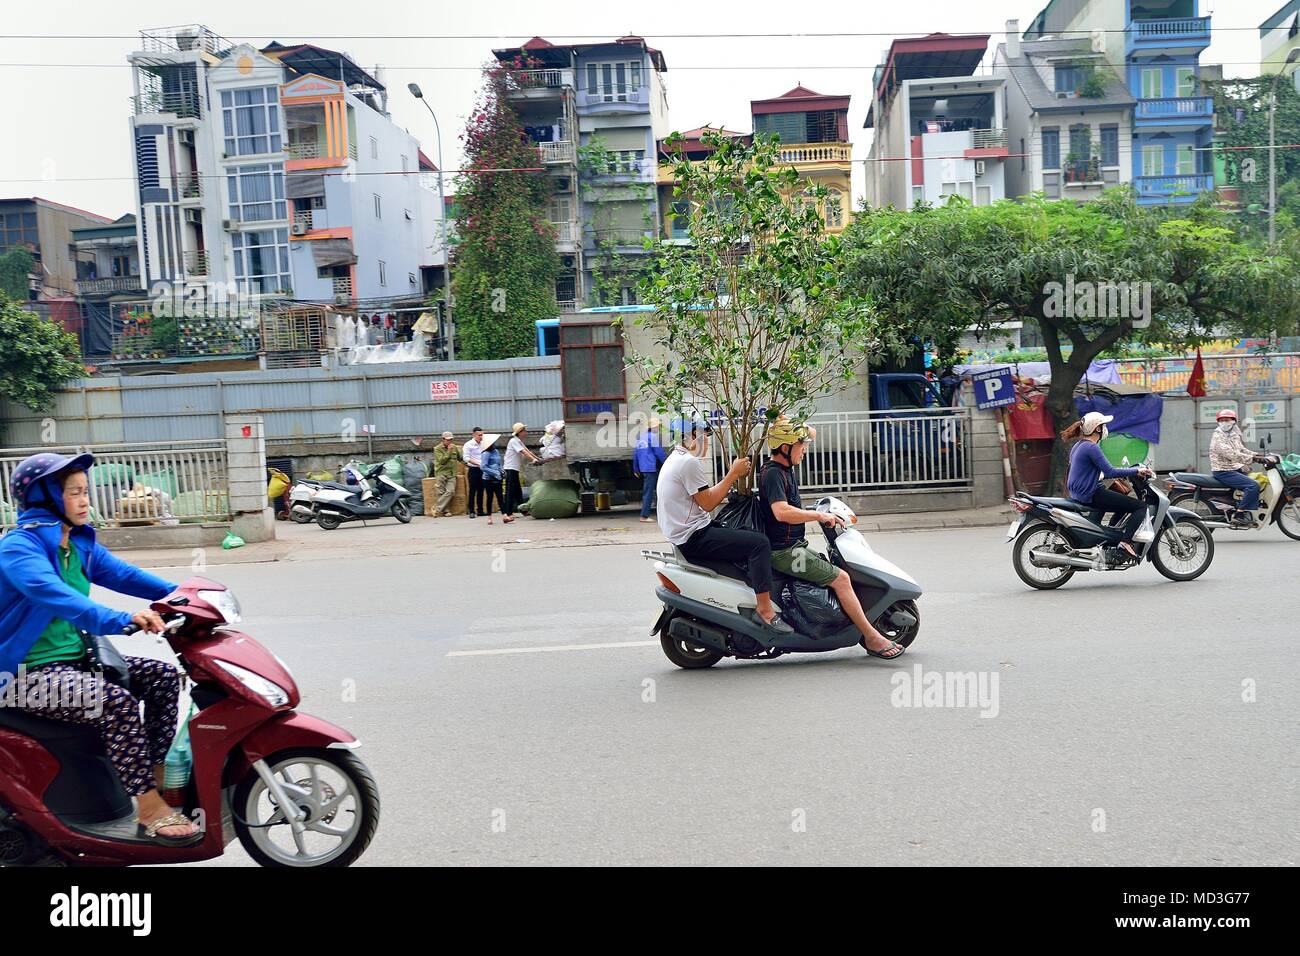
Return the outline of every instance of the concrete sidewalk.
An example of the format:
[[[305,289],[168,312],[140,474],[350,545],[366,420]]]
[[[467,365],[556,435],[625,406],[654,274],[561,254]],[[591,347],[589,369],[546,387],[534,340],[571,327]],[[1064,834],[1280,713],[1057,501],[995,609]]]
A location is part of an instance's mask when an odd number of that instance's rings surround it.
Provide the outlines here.
[[[407,526],[388,518],[367,524],[348,523],[333,531],[324,531],[315,525],[276,521],[276,540],[229,550],[213,547],[202,549],[141,549],[121,552],[133,563],[145,567],[215,567],[234,564],[291,561],[352,560],[359,558],[415,555],[447,550],[488,551],[500,548],[536,548],[633,544],[649,547],[665,544],[657,523],[639,523],[637,508],[631,507],[559,520],[536,520],[523,516],[510,524],[503,524],[499,514],[489,526],[484,518],[461,516],[446,518],[415,517]],[[1010,521],[1011,511],[1006,505],[982,509],[890,515],[870,515],[860,518],[857,527],[865,533],[942,530],[946,528],[999,526]]]

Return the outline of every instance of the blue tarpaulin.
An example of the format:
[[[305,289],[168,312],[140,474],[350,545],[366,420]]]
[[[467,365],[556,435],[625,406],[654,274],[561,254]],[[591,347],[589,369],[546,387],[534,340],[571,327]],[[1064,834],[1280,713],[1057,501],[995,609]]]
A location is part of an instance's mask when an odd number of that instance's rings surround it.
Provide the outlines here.
[[[1122,398],[1117,402],[1106,396],[1095,395],[1091,397],[1075,396],[1075,404],[1081,416],[1093,410],[1115,418],[1107,425],[1112,434],[1128,434],[1155,444],[1160,442],[1160,423],[1163,401],[1159,395],[1141,395]]]

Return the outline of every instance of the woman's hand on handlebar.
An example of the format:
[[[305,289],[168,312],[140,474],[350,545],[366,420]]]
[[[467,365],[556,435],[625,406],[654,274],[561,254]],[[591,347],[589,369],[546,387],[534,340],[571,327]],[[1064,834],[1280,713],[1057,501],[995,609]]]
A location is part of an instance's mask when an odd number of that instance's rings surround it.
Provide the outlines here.
[[[132,615],[132,623],[141,630],[150,633],[162,633],[165,628],[163,620],[159,614],[151,609],[144,609]]]
[[[1138,476],[1147,479],[1151,479],[1155,477],[1154,471],[1145,466],[1138,466]]]

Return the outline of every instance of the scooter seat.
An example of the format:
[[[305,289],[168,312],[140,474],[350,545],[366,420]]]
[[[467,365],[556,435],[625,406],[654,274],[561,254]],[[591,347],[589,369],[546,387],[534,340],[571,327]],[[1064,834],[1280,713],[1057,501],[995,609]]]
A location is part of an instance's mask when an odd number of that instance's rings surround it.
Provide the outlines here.
[[[1036,497],[1030,496],[1030,500],[1042,505],[1081,513],[1098,510],[1092,504],[1085,504],[1068,498],[1046,497]]]
[[[1174,473],[1170,478],[1184,483],[1209,489],[1230,490],[1236,490],[1210,475],[1195,473]]]
[[[323,489],[341,490],[350,493],[356,493],[364,490],[362,485],[350,485],[342,483],[330,481],[319,481],[312,483],[315,487]]]
[[[674,555],[678,562],[686,567],[701,568],[712,571],[725,577],[745,581],[747,568],[742,565],[723,560],[702,559],[693,561],[685,557],[678,547],[674,545],[673,550]]]

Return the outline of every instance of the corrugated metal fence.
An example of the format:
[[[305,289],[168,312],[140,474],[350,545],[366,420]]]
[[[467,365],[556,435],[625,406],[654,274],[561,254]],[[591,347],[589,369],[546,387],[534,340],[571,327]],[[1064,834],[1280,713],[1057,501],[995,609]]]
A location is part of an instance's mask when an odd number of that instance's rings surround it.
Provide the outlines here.
[[[446,429],[465,435],[475,426],[507,433],[512,422],[521,421],[538,432],[550,421],[562,417],[558,357],[530,357],[493,362],[405,363],[388,368],[374,366],[91,378],[74,383],[60,392],[52,409],[40,414],[0,401],[4,444],[11,446],[159,442],[222,438],[225,414],[262,414],[268,442],[338,440],[348,429],[360,436],[370,424],[376,437],[435,435]],[[433,400],[433,382],[444,383]]]

